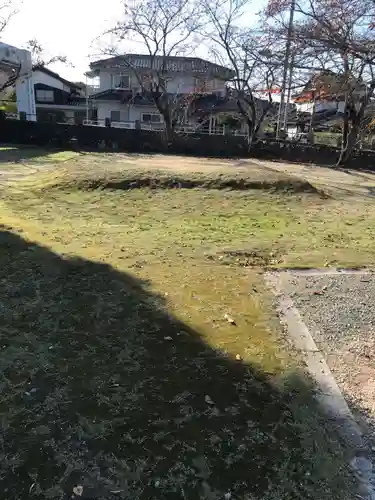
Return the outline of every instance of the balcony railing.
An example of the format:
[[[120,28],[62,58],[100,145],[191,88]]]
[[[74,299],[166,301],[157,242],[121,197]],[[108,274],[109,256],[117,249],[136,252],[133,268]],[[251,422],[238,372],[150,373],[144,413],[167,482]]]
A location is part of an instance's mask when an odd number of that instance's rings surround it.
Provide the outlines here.
[[[94,94],[98,93],[100,90],[100,85],[98,84],[94,84],[96,85],[87,85],[86,90],[86,94],[88,98]]]

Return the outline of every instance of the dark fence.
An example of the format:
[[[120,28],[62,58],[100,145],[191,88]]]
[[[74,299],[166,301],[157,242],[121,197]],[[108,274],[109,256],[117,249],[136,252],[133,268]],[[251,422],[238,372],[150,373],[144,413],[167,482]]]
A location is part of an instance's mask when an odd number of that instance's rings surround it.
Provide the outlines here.
[[[232,157],[242,157],[247,155],[246,139],[232,136],[216,136],[187,134],[176,137],[172,143],[166,145],[162,133],[153,131],[74,125],[55,123],[35,122],[19,120],[1,120],[0,125],[0,141],[15,144],[32,144],[38,146],[47,146],[68,149],[115,151],[122,151],[144,153],[168,152],[178,154],[205,156]]]
[[[339,149],[326,145],[311,145],[294,143],[289,141],[261,140],[249,152],[245,138],[228,135],[220,136],[197,134],[178,135],[168,146],[164,141],[162,133],[143,130],[134,130],[114,128],[25,121],[21,120],[0,120],[0,142],[15,144],[30,144],[38,146],[94,151],[121,151],[141,153],[164,153],[201,156],[231,158],[252,157],[273,160],[281,160],[304,163],[313,163],[323,165],[334,165],[339,157]],[[347,164],[348,168],[375,170],[375,152],[370,150],[356,150],[351,161]]]
[[[251,156],[258,158],[273,160],[282,160],[290,162],[307,163],[311,163],[323,166],[332,166],[336,164],[340,154],[340,149],[327,145],[322,144],[318,145],[301,144],[285,141],[266,140],[268,141],[259,141],[251,151]],[[353,153],[352,157],[345,166],[349,168],[367,170],[375,170],[375,151],[363,149],[356,149]]]

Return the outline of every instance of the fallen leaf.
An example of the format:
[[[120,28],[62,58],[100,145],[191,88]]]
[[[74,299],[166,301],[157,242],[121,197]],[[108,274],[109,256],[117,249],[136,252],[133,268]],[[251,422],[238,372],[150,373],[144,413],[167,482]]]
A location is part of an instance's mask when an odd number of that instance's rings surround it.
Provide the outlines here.
[[[214,405],[215,404],[211,398],[209,397],[211,396],[206,395],[205,398],[205,402],[210,405]]]
[[[78,496],[82,496],[83,492],[83,486],[79,485],[73,488],[73,491],[74,495]]]
[[[315,295],[324,295],[322,294],[326,291],[327,287],[328,286],[324,286],[321,290],[317,290],[312,293]]]
[[[234,320],[229,314],[225,313],[224,318],[224,319],[228,321],[228,323],[233,324],[231,325],[236,325],[235,321]]]

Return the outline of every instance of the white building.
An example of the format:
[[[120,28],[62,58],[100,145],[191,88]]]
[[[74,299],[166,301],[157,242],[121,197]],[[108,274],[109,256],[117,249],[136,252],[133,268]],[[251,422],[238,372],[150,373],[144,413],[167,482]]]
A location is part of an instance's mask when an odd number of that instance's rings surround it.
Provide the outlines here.
[[[295,103],[297,111],[301,113],[310,113],[310,114],[314,111],[315,113],[319,113],[325,111],[334,110],[338,113],[344,113],[345,105],[344,101],[335,101],[321,100],[318,99],[314,102],[297,102]],[[315,109],[313,108],[315,104]]]
[[[84,84],[81,84],[68,81],[56,73],[43,66],[38,66],[33,69],[32,76],[33,89],[35,93],[36,113],[38,121],[44,121],[59,122],[72,124],[82,123],[86,118],[86,101]]]
[[[167,93],[172,96],[191,95],[204,95],[213,94],[217,96],[224,96],[226,92],[226,82],[232,78],[233,74],[231,70],[222,66],[194,57],[167,57],[130,54],[97,61],[90,64],[90,71],[86,74],[90,78],[95,78],[99,83],[99,90],[90,96],[91,106],[97,108],[97,124],[102,125],[109,121],[115,126],[119,124],[133,128],[136,123],[146,124],[153,128],[161,128],[163,120],[152,99],[144,94],[142,82],[148,78],[155,78],[156,73],[160,76],[161,70]]]
[[[347,91],[358,101],[365,95],[368,90],[364,82],[351,76],[348,77],[343,74],[337,74],[329,70],[325,70],[312,76],[306,84],[303,90],[299,93],[292,96],[298,112],[303,113],[318,113],[329,112],[344,113],[345,109],[345,98]]]
[[[17,106],[18,113],[24,113],[27,120],[36,121],[36,113],[34,91],[32,79],[32,66],[31,53],[26,50],[17,48],[13,46],[0,42],[0,89],[6,85],[16,85]]]

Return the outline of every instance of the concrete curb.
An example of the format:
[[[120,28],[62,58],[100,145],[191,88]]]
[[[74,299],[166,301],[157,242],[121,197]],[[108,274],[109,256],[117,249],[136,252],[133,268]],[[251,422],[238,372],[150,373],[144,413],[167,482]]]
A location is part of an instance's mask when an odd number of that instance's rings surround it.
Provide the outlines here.
[[[350,464],[360,484],[362,498],[368,500],[375,500],[375,479],[372,462],[368,459],[368,452],[363,442],[362,433],[347,403],[328,366],[322,353],[318,348],[293,301],[285,292],[284,282],[290,275],[299,276],[337,275],[344,274],[371,274],[370,270],[298,270],[265,273],[265,281],[278,299],[280,321],[285,325],[295,346],[302,354],[305,360],[308,372],[315,381],[318,387],[316,398],[320,403],[328,418],[334,420],[341,436],[354,452]]]

